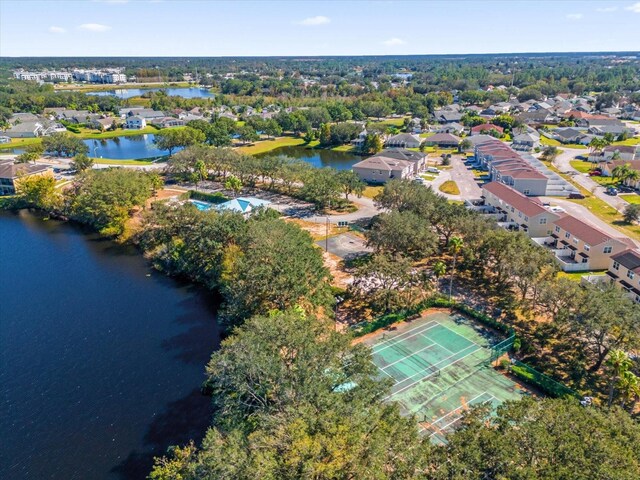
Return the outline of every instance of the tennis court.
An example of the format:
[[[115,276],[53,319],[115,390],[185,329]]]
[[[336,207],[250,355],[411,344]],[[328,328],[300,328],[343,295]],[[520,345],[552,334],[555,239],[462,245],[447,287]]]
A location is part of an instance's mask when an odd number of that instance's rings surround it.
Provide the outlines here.
[[[373,361],[379,369],[381,377],[391,378],[394,382],[387,399],[398,402],[403,414],[416,416],[420,424],[421,431],[430,436],[434,442],[443,442],[445,434],[453,429],[465,410],[474,405],[489,402],[494,407],[507,400],[519,398],[528,393],[517,384],[491,367],[491,347],[505,339],[463,315],[439,311],[409,322],[403,323],[393,330],[384,330],[362,340],[372,348]]]

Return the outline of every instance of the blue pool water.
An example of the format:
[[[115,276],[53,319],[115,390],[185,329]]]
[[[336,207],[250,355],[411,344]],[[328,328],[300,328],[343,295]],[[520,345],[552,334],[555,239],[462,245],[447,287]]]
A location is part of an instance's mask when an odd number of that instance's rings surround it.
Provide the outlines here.
[[[213,209],[213,204],[196,200],[190,200],[190,202],[194,204],[198,210],[202,211],[206,211],[211,209],[212,207]]]

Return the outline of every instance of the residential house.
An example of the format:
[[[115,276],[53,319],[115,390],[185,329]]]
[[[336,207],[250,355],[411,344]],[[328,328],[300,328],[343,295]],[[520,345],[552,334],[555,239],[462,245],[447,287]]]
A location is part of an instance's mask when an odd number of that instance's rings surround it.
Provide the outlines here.
[[[471,136],[475,135],[484,134],[488,133],[492,131],[497,131],[502,136],[505,130],[501,127],[490,123],[486,123],[484,124],[478,125],[471,128]]]
[[[2,135],[12,138],[34,138],[42,135],[44,131],[44,127],[42,123],[38,121],[34,122],[30,121],[28,122],[18,123],[13,125],[4,131]]]
[[[146,119],[140,116],[135,115],[133,116],[129,116],[126,118],[126,122],[125,124],[127,129],[142,129],[146,127],[147,125]]]
[[[437,133],[425,138],[424,143],[428,146],[436,146],[440,148],[458,148],[461,142],[461,138],[457,136],[450,133]]]
[[[456,135],[460,135],[465,132],[465,127],[459,123],[453,122],[455,123],[446,124],[441,126],[436,129],[436,133],[447,133]]]
[[[575,128],[571,127],[567,127],[565,128],[558,128],[551,131],[548,135],[562,143],[569,144],[574,144],[579,142],[579,140],[584,134],[583,132]]]
[[[184,126],[186,123],[184,119],[182,119],[171,117],[161,117],[163,118],[153,119],[151,123],[161,128],[169,128],[173,127]]]
[[[608,145],[599,152],[592,152],[587,159],[592,162],[608,162],[612,161],[615,155],[617,160],[629,162],[629,161],[640,160],[640,145],[631,146],[621,145]],[[603,170],[603,175],[610,176],[610,168],[606,165],[600,165]]]
[[[412,151],[397,149],[385,149],[377,154],[353,165],[352,169],[364,182],[382,184],[391,179],[403,179],[413,177],[419,173],[424,167],[426,157],[423,153]]]
[[[553,222],[553,230],[549,238],[545,243],[551,246],[558,262],[563,271],[576,271],[603,270],[609,267],[611,257],[633,246],[633,242],[627,238],[621,237],[615,237],[570,215],[566,215]]]
[[[520,122],[527,125],[538,125],[556,123],[557,119],[553,114],[548,111],[544,110],[536,110],[529,112],[525,112],[518,114],[515,118]]]
[[[418,148],[422,142],[422,139],[417,135],[406,133],[402,133],[397,135],[391,136],[385,143],[385,147],[402,148]]]
[[[545,208],[540,201],[534,198],[529,198],[516,190],[500,182],[491,182],[486,184],[482,188],[483,192],[484,204],[492,207],[503,216],[498,220],[501,222],[508,222],[509,224],[516,225],[526,233],[530,238],[541,237],[548,237],[552,232],[552,223],[559,218],[559,215]]]
[[[606,274],[614,283],[618,287],[628,292],[630,298],[640,304],[640,251],[634,248],[623,251],[611,256],[609,266]]]
[[[43,165],[23,164],[17,164],[12,161],[14,160],[5,160],[0,162],[0,195],[12,195],[16,193],[16,183],[19,179],[36,175],[52,175],[52,170],[50,166]]]
[[[89,127],[99,130],[107,130],[111,128],[114,124],[118,124],[116,117],[106,117],[102,118],[96,118],[87,123]]]
[[[442,110],[434,112],[434,115],[437,121],[442,124],[451,123],[458,123],[461,121],[463,114],[456,111],[451,111]]]
[[[519,151],[530,151],[540,146],[540,140],[539,136],[529,133],[523,133],[513,137],[512,148]]]

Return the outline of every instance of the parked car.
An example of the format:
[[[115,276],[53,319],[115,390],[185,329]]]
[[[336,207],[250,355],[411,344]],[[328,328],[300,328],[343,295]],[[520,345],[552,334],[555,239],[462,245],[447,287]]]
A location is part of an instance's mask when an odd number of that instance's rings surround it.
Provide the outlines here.
[[[440,172],[440,170],[438,168],[434,167],[427,167],[426,171],[430,173],[434,173],[439,174]]]
[[[587,174],[590,176],[602,176],[602,172],[597,170],[593,171],[591,171]]]
[[[618,189],[610,186],[606,190],[606,192],[608,195],[615,196],[618,194]]]
[[[585,197],[584,195],[578,192],[573,192],[575,193],[570,193],[568,196],[569,199],[584,199]]]

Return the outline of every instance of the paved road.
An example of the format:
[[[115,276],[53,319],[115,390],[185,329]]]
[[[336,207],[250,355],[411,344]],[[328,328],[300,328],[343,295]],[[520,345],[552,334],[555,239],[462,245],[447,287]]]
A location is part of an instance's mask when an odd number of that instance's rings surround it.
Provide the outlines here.
[[[472,172],[463,161],[461,156],[456,155],[451,157],[451,169],[447,170],[442,170],[440,174],[431,183],[433,189],[450,200],[456,200],[475,199],[480,198],[482,192]],[[453,180],[457,184],[460,191],[460,195],[452,195],[441,192],[438,188],[448,180]]]
[[[350,259],[371,251],[373,250],[366,245],[366,241],[362,238],[351,233],[343,233],[324,240],[321,240],[315,243],[323,248],[328,247],[329,252],[343,259]]]
[[[600,185],[587,175],[581,173],[572,167],[570,163],[577,155],[588,155],[588,150],[582,149],[574,149],[561,147],[562,152],[558,156],[552,163],[562,172],[575,172],[576,174],[571,177],[573,181],[588,191],[593,193],[596,197],[604,201],[621,213],[629,203],[621,197],[617,196],[611,196],[605,193],[605,188]]]

